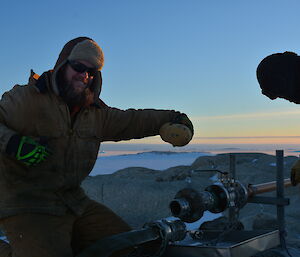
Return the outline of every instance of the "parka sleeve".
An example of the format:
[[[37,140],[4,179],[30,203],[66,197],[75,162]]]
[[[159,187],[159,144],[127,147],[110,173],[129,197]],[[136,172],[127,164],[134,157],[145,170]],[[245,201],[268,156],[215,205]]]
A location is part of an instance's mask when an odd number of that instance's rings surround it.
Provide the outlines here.
[[[102,137],[102,141],[116,141],[133,139],[137,139],[145,137],[158,135],[160,127],[165,123],[174,120],[175,117],[181,113],[179,112],[168,110],[142,109],[134,109],[122,110],[115,108],[107,108],[102,110],[100,115],[101,117],[101,122],[102,126],[100,126]]]
[[[21,123],[23,122],[20,117],[21,115],[16,116],[16,109],[18,108],[18,104],[14,101],[14,96],[13,98],[14,93],[11,93],[15,91],[14,90],[13,88],[12,90],[5,93],[3,95],[0,101],[0,153],[4,153],[6,151],[6,147],[9,140],[13,135],[17,133],[14,129],[10,128],[8,124],[12,122],[18,123],[17,122]],[[20,119],[17,118],[19,117]]]

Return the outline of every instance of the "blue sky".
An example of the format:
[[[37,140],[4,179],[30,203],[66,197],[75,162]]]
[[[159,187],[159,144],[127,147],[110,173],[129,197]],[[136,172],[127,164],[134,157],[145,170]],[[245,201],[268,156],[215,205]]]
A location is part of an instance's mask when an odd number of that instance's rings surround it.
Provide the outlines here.
[[[270,54],[289,50],[299,53],[300,43],[300,34],[299,1],[257,0],[245,1],[239,0],[223,1],[133,0],[87,1],[7,1],[1,6],[0,25],[2,33],[0,43],[0,76],[1,94],[17,83],[26,84],[31,67],[38,74],[52,68],[63,45],[72,38],[82,35],[92,37],[103,49],[105,56],[105,64],[103,70],[104,83],[101,97],[109,105],[123,109],[132,108],[145,108],[174,109],[187,113],[195,124],[195,140],[214,137],[300,136],[300,107],[283,100],[272,101],[261,95],[255,74],[256,68],[261,59]]]

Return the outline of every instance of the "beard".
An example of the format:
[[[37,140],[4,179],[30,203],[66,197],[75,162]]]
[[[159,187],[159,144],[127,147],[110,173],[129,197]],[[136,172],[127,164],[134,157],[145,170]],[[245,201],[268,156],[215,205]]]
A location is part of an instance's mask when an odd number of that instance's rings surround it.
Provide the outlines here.
[[[88,95],[87,93],[88,85],[86,85],[86,88],[80,92],[76,91],[73,85],[72,81],[67,81],[64,75],[64,67],[58,72],[57,77],[57,79],[56,79],[59,91],[62,98],[71,109],[75,106],[82,106],[86,103]]]

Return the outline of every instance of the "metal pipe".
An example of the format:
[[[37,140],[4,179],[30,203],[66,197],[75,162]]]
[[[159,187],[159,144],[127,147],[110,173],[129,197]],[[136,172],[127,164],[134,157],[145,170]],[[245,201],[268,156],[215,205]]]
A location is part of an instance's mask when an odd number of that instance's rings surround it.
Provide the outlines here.
[[[191,207],[191,205],[189,201],[185,198],[178,198],[171,201],[169,206],[171,211],[173,215],[173,216],[178,217],[185,217],[189,215],[190,215]]]
[[[275,191],[277,188],[277,181],[272,181],[270,182],[253,185],[251,184],[248,185],[248,196],[251,197],[255,195],[261,194],[263,193]],[[284,179],[284,187],[288,187],[292,186],[291,181],[288,177],[287,179]]]
[[[276,156],[277,162],[276,160],[277,172],[277,199],[280,199],[284,198],[284,163],[283,150],[276,150]],[[281,247],[284,247],[285,243],[285,233],[286,235],[285,226],[285,217],[284,219],[285,213],[285,206],[281,205],[277,205],[277,217],[279,229]]]
[[[161,244],[158,250],[157,256],[160,256],[169,242],[181,241],[185,238],[187,233],[186,226],[182,221],[178,220],[174,220],[170,221],[164,219],[145,224],[143,229],[138,230],[134,230],[106,237],[97,241],[93,244],[85,249],[75,257],[89,257],[96,256],[107,257],[116,251],[123,249],[127,249],[132,248],[135,246],[159,239],[161,240]]]
[[[136,245],[155,240],[160,237],[159,233],[151,228],[145,228],[143,229],[126,232],[108,237],[102,239],[93,244],[80,253],[75,257],[87,257],[96,256],[107,257],[111,255],[115,251],[135,246]]]

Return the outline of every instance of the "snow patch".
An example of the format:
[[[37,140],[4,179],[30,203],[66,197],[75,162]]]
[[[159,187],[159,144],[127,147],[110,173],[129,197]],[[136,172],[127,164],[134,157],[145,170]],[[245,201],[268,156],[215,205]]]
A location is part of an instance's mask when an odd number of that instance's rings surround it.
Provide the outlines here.
[[[276,167],[276,163],[270,163],[269,166],[271,166]],[[283,164],[286,165],[287,163],[286,164],[285,160]]]
[[[218,174],[217,174],[213,175],[213,176],[209,178],[212,182],[217,182],[219,179]]]

